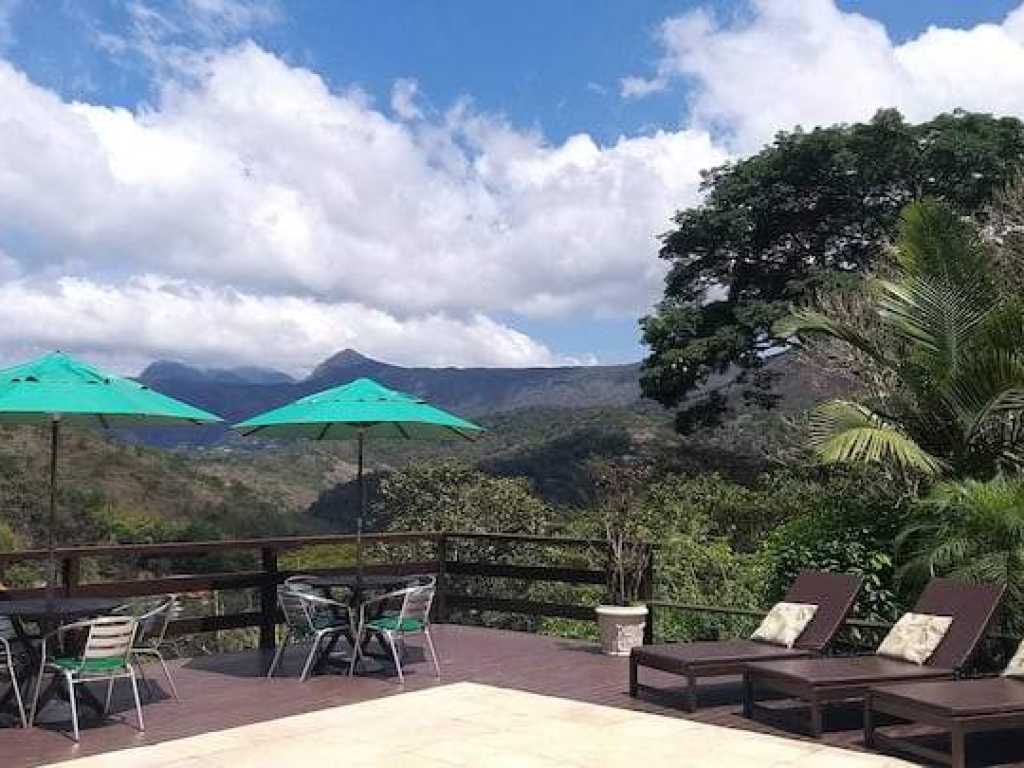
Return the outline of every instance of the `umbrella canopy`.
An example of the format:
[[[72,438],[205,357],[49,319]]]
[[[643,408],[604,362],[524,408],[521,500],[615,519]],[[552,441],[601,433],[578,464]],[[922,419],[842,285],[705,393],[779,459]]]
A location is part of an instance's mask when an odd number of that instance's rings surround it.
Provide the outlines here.
[[[0,423],[50,425],[55,419],[67,424],[103,427],[121,427],[180,423],[207,424],[222,421],[219,417],[156,392],[137,382],[110,374],[58,351],[29,362],[0,370]]]
[[[470,440],[485,430],[481,427],[428,404],[418,397],[389,389],[371,379],[361,378],[347,384],[301,398],[292,403],[249,419],[232,427],[245,435],[259,434],[269,437],[294,437],[318,440],[358,440],[358,478],[360,505],[357,521],[357,561],[358,575],[362,574],[362,531],[367,502],[363,474],[364,443],[366,438],[425,439],[461,438]]]
[[[48,538],[49,560],[48,596],[52,594],[56,574],[54,548],[54,532],[60,427],[62,423],[102,427],[119,427],[189,423],[197,425],[222,421],[219,417],[156,392],[137,382],[110,374],[58,351],[29,362],[0,370],[0,423],[7,424],[48,426],[51,431],[50,492]]]
[[[251,418],[233,427],[244,435],[260,434],[270,437],[294,437],[318,440],[341,440],[367,438],[430,439],[461,438],[472,439],[474,435],[485,431],[481,427],[430,405],[415,396],[389,389],[370,379],[360,378],[347,384],[301,398],[287,405]]]

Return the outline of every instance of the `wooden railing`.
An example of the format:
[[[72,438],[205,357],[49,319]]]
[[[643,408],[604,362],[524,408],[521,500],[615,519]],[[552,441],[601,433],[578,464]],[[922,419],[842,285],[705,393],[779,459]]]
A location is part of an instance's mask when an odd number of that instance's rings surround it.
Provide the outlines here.
[[[294,572],[281,567],[282,555],[311,547],[354,546],[356,539],[348,534],[280,538],[70,547],[56,550],[61,572],[61,594],[71,597],[135,598],[173,593],[195,593],[250,589],[259,591],[259,610],[177,619],[169,629],[175,635],[258,627],[260,647],[269,648],[275,644],[275,627],[281,620],[276,603],[276,587]],[[457,589],[455,583],[472,577],[532,583],[539,582],[588,587],[607,584],[606,544],[603,540],[519,535],[451,532],[402,532],[370,534],[363,536],[364,549],[371,555],[394,545],[412,545],[417,554],[431,549],[429,557],[405,557],[396,561],[379,562],[369,559],[364,573],[396,576],[431,573],[438,576],[438,593],[434,604],[438,620],[445,621],[460,611],[481,611],[586,620],[594,619],[593,595],[586,603],[537,601],[524,594],[510,595],[507,590],[495,590],[500,594],[468,594]],[[154,578],[82,582],[83,561],[100,558],[134,559],[175,558],[245,554],[254,567],[207,573],[174,573]],[[49,557],[45,549],[0,553],[0,582],[11,567],[33,563],[40,565]],[[564,552],[563,564],[519,564],[508,562],[516,545],[530,545],[543,548],[547,562]],[[5,590],[0,599],[18,599],[44,596],[43,588]],[[300,569],[302,573],[323,574],[355,573],[355,565]],[[653,599],[653,556],[643,583],[643,600]],[[465,559],[465,550],[478,551],[490,548],[502,554],[492,558]]]

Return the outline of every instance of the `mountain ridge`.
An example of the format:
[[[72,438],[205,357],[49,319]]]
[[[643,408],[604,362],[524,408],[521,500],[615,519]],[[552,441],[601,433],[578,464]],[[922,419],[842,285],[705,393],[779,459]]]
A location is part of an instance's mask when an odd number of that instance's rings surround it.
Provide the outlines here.
[[[418,396],[434,404],[470,418],[525,408],[558,407],[630,406],[640,401],[639,373],[640,363],[600,366],[577,366],[522,368],[458,368],[404,367],[376,360],[347,348],[322,361],[305,379],[260,381],[237,374],[238,369],[202,368],[164,361],[153,362],[136,378],[142,383],[171,396],[219,414],[231,424],[299,397],[364,377],[372,378],[389,387]],[[189,443],[212,444],[225,438],[226,426],[198,429],[177,437],[169,430],[146,430],[143,441],[171,444],[187,439]],[[262,368],[264,377],[275,372]]]

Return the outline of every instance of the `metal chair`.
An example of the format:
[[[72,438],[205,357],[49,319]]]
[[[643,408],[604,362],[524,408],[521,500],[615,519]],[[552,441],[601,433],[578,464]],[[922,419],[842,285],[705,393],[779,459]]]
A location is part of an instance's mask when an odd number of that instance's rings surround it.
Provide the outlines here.
[[[131,683],[137,714],[139,731],[145,730],[137,679],[131,663],[132,645],[136,629],[136,620],[129,616],[108,616],[66,625],[45,636],[42,641],[40,669],[35,688],[29,723],[34,723],[44,675],[48,672],[63,676],[68,689],[73,728],[73,737],[76,742],[80,740],[78,713],[75,686],[98,680],[108,681],[104,715],[109,712],[114,683],[117,679],[128,678]],[[81,654],[73,657],[48,657],[47,646],[53,638],[61,639],[68,631],[82,631],[87,633]]]
[[[430,612],[435,593],[435,586],[417,586],[403,589],[361,603],[359,628],[355,638],[353,655],[350,662],[349,675],[353,675],[357,661],[363,655],[362,644],[366,635],[373,635],[381,639],[393,658],[400,683],[404,683],[404,676],[398,646],[404,646],[405,636],[423,634],[434,665],[436,677],[440,678],[440,667],[430,633]],[[367,619],[367,607],[397,604],[401,603],[397,611],[385,611],[383,615]]]
[[[29,728],[16,669],[16,661],[9,641],[18,639],[14,627],[10,619],[5,616],[0,616],[0,674],[6,674],[10,679],[13,693],[18,709],[21,723],[23,728]]]
[[[312,639],[312,646],[303,667],[300,680],[306,681],[326,639],[331,641],[331,645],[341,637],[348,637],[352,625],[349,605],[314,594],[288,584],[278,587],[278,601],[286,621],[286,634],[276,652],[267,674],[268,678],[272,677],[283,658],[284,653],[289,644],[298,644]]]
[[[181,605],[177,594],[167,596],[156,606],[136,617],[136,631],[130,655],[146,685],[151,699],[153,695],[152,684],[146,676],[143,662],[148,659],[154,659],[160,664],[174,699],[181,700],[162,652],[167,644],[166,635],[170,622],[181,614]]]

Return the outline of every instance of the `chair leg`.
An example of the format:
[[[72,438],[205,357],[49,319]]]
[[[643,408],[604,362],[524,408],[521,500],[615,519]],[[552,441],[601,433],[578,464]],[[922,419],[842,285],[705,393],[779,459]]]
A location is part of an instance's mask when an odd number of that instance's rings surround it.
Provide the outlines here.
[[[159,649],[154,650],[154,654],[162,668],[174,699],[181,701],[175,684],[165,660],[162,655]]]
[[[404,684],[404,676],[395,638],[393,638],[390,632],[381,633],[386,640],[394,661],[400,684]]]
[[[139,732],[145,732],[145,727],[139,694],[137,680],[134,670],[129,665],[128,670],[132,688],[137,714]]]
[[[286,648],[291,637],[291,632],[287,631],[281,643],[281,644],[276,651],[266,677],[271,678],[281,661],[283,657]]]
[[[28,723],[16,671],[12,662],[8,659],[8,668],[13,689],[14,696],[17,704],[21,722],[24,729],[28,729]]]
[[[103,712],[105,717],[109,714],[114,686],[115,678],[111,676],[108,682],[105,704]]]
[[[139,676],[140,676],[145,685],[147,694],[150,700],[153,700],[155,696],[152,684],[145,672],[145,666],[142,660],[136,655],[134,655]]]
[[[37,714],[38,702],[41,694],[43,678],[44,678],[44,671],[41,667],[35,685],[29,720],[29,725],[30,727],[34,725]]]
[[[424,628],[424,633],[434,666],[436,677],[440,680],[441,672],[439,662],[429,629]]]
[[[77,697],[74,680],[70,673],[66,673],[65,678],[68,689],[73,729],[73,738],[75,742],[80,742],[80,733],[77,706]]]
[[[300,681],[303,682],[307,680],[311,672],[314,663],[318,657],[322,639],[322,635],[318,633],[315,637],[300,676]]]
[[[353,644],[352,653],[349,669],[349,677],[353,676],[357,662],[362,655],[362,642],[363,630],[361,626],[357,631]]]

